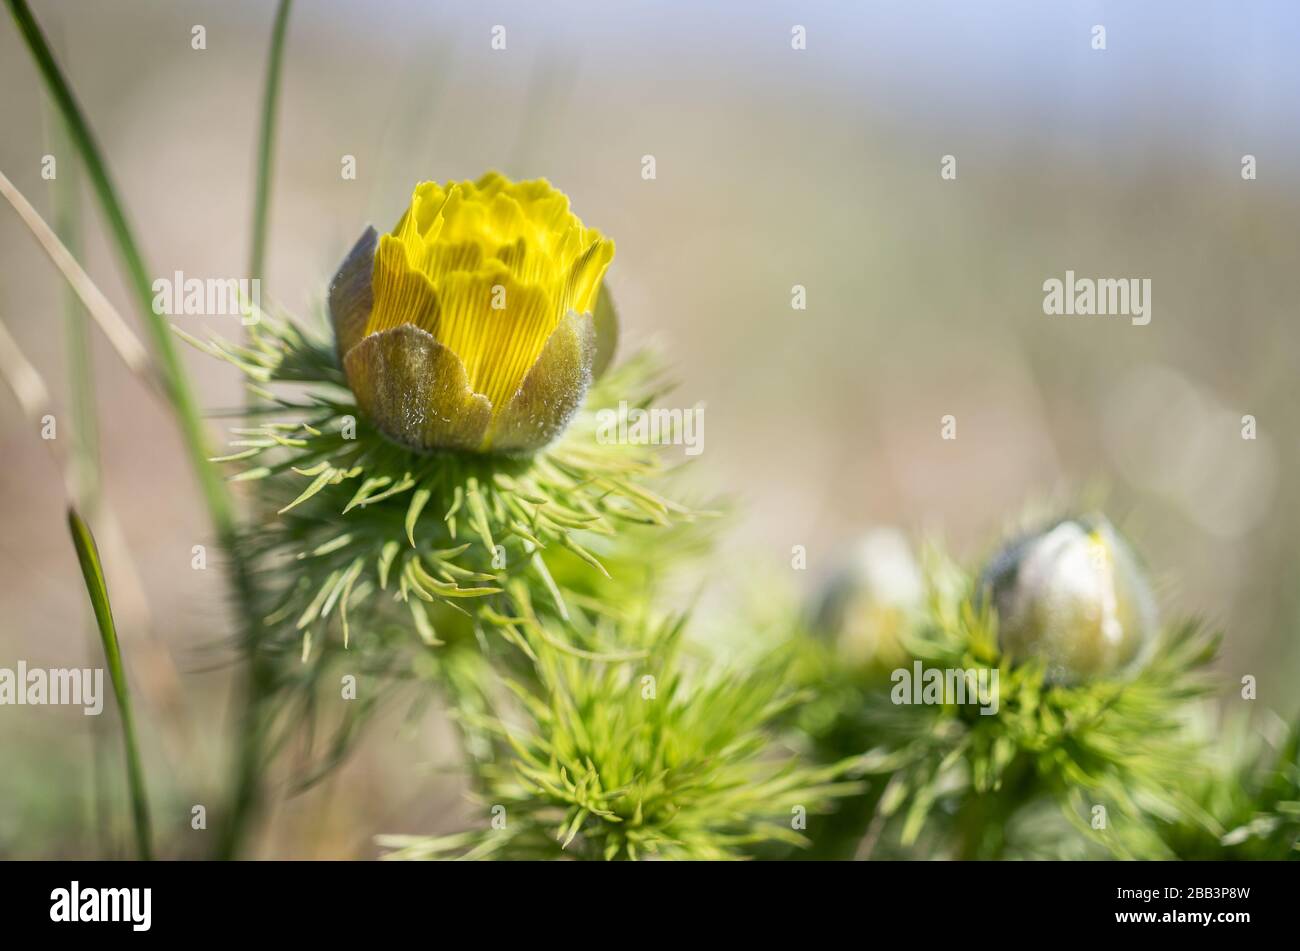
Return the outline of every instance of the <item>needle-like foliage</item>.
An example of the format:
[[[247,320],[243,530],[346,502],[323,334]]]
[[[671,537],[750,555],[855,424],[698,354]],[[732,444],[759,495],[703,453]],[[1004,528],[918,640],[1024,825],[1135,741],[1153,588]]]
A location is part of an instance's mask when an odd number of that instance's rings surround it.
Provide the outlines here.
[[[646,406],[660,394],[664,385],[650,357],[634,358],[601,378],[561,439],[528,456],[414,451],[391,442],[358,411],[331,344],[288,322],[261,314],[247,345],[183,336],[196,346],[239,367],[261,398],[219,462],[239,467],[231,479],[253,484],[262,510],[276,513],[242,532],[239,553],[255,565],[266,595],[260,651],[273,663],[272,718],[288,732],[315,723],[321,689],[337,670],[404,677],[422,651],[468,642],[480,650],[486,633],[496,633],[519,656],[496,658],[509,667],[536,661],[535,644],[548,644],[577,658],[616,660],[640,655],[619,645],[595,650],[586,635],[586,617],[618,618],[642,593],[643,580],[701,546],[689,530],[700,514],[651,488],[670,474],[656,447],[598,441],[595,409],[610,402]],[[323,761],[305,768],[312,780],[343,756],[373,703],[351,706],[338,724]],[[446,672],[453,664],[446,658],[432,666]]]
[[[484,819],[480,828],[448,837],[388,836],[381,840],[395,858],[437,858],[734,859],[750,857],[757,848],[769,844],[808,845],[804,830],[818,823],[834,798],[857,793],[859,784],[842,778],[855,760],[819,767],[808,766],[778,743],[782,713],[805,698],[790,689],[784,665],[773,661],[745,670],[713,672],[688,662],[680,648],[681,621],[648,628],[629,642],[645,644],[644,658],[634,662],[592,662],[542,643],[536,649],[535,678],[503,680],[513,703],[499,702],[486,714],[461,713],[468,727],[492,737],[492,756],[476,764]]]
[[[1195,623],[1168,627],[1151,663],[1135,676],[1063,685],[1047,679],[1041,662],[1011,663],[997,648],[996,617],[975,598],[974,581],[946,562],[931,578],[929,601],[906,641],[910,656],[904,670],[971,671],[972,679],[997,672],[996,708],[976,702],[898,703],[897,680],[839,672],[829,676],[825,693],[801,715],[803,725],[832,756],[855,744],[866,750],[865,768],[880,778],[877,820],[889,830],[881,837],[881,854],[939,853],[961,858],[1042,857],[1044,848],[1050,853],[1154,857],[1162,853],[1157,831],[1168,822],[1187,823],[1214,837],[1225,830],[1186,790],[1200,769],[1201,746],[1185,727],[1187,704],[1209,691],[1204,668],[1214,656],[1218,639],[1203,636]],[[813,641],[806,649],[805,672],[829,669],[824,646]]]
[[[304,659],[334,621],[346,647],[357,608],[381,594],[406,604],[414,629],[428,645],[439,642],[431,605],[473,613],[522,646],[518,627],[535,623],[534,607],[566,620],[570,609],[549,565],[575,556],[600,575],[609,576],[599,553],[615,550],[619,533],[643,526],[667,527],[694,519],[697,513],[656,493],[649,485],[667,472],[655,447],[598,442],[594,410],[583,410],[559,441],[527,457],[415,452],[388,441],[359,413],[344,382],[332,347],[287,323],[265,319],[248,346],[190,340],[204,350],[236,364],[259,386],[305,383],[305,392],[290,397],[264,389],[264,414],[280,417],[238,429],[230,453],[216,461],[244,465],[234,479],[260,483],[262,499],[279,511],[271,525],[253,527],[245,541],[265,565],[267,557],[295,561],[267,622],[299,631]],[[649,359],[633,360],[600,381],[588,399],[589,408],[612,398],[646,406],[659,391]]]

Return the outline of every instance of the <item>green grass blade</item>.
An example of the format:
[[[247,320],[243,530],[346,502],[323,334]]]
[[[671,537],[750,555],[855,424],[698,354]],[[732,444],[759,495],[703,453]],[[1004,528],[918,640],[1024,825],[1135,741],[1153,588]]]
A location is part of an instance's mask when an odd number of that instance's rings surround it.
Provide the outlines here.
[[[259,279],[263,276],[266,235],[268,227],[271,168],[274,158],[276,118],[282,70],[283,50],[289,13],[293,0],[280,0],[273,27],[262,105],[250,262],[249,277]]]
[[[67,373],[73,434],[72,459],[74,496],[80,508],[93,518],[97,507],[99,495],[99,435],[94,386],[94,369],[91,357],[91,334],[89,317],[76,294],[69,286],[64,293],[64,323]],[[68,250],[76,258],[81,257],[81,211],[79,201],[79,177],[74,163],[66,162],[51,184],[54,210],[54,230]],[[71,154],[71,145],[65,123],[59,114],[51,114],[48,123],[52,155]]]
[[[83,305],[72,287],[64,287],[64,322],[67,384],[69,388],[72,427],[71,482],[73,497],[80,510],[93,520],[99,508],[101,479],[100,464],[100,441],[91,346],[91,322]],[[51,183],[54,230],[73,257],[80,259],[82,223],[79,174],[75,162],[65,162],[60,174]],[[109,854],[109,837],[102,816],[103,804],[109,801],[105,785],[112,771],[107,761],[110,752],[106,737],[108,724],[97,718],[92,730],[92,750],[87,823],[99,842],[101,854]],[[47,133],[50,155],[72,155],[73,149],[63,118],[47,105]],[[87,649],[92,657],[100,649],[93,634],[93,625],[87,625]]]
[[[108,593],[96,544],[88,527],[73,508],[68,511],[69,528],[100,633],[118,707],[124,742],[128,782],[132,803],[139,858],[147,861],[153,859],[149,808],[127,683]]]

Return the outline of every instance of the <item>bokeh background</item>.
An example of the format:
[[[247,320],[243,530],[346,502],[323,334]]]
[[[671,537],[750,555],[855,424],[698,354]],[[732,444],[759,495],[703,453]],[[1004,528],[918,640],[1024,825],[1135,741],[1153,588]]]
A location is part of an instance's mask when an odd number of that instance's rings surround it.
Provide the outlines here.
[[[1300,8],[1291,3],[986,3],[354,2],[314,0],[294,4],[287,42],[265,293],[293,312],[318,314],[329,275],[366,222],[391,228],[418,179],[475,178],[485,169],[550,178],[619,248],[608,280],[621,310],[627,351],[647,341],[662,347],[680,383],[675,405],[707,404],[699,478],[737,500],[718,572],[789,572],[791,545],[808,547],[808,571],[790,581],[810,592],[857,533],[884,523],[943,543],[974,565],[1013,527],[1058,507],[1098,500],[1127,533],[1157,579],[1166,616],[1200,615],[1227,635],[1219,669],[1227,682],[1258,676],[1261,704],[1286,715],[1300,707],[1300,358],[1296,268],[1300,240]],[[37,0],[34,5],[101,140],[155,275],[241,276],[247,262],[258,107],[274,3]],[[219,564],[192,571],[192,545],[212,542],[169,415],[96,339],[94,360],[106,503],[98,528],[139,700],[162,841],[175,855],[204,852],[187,807],[220,787],[228,735],[229,623]],[[448,729],[434,711],[414,718],[395,711],[374,727],[364,748],[331,782],[276,807],[255,854],[282,857],[370,857],[376,832],[445,832],[461,826],[465,808]],[[96,656],[76,563],[64,527],[61,475],[7,390],[0,393],[0,665],[76,666]],[[94,756],[93,732],[117,729],[72,708],[0,708],[0,855],[125,855],[121,810],[89,801],[97,769],[110,791],[121,786],[117,751]],[[0,316],[66,408],[64,286],[15,216],[0,208]],[[40,162],[50,148],[50,107],[27,52],[7,17],[0,28],[0,168],[48,215],[53,207]],[[1044,317],[1042,282],[1072,269],[1080,275],[1152,279],[1152,323]],[[88,192],[83,262],[126,313],[130,303]],[[189,351],[184,355],[206,407],[234,406],[241,397],[234,370]],[[233,318],[179,318],[190,331],[238,332]],[[940,440],[940,417],[956,416],[958,439]],[[956,156],[957,180],[940,179],[941,156]],[[1258,439],[1241,439],[1242,415],[1257,417]],[[1092,25],[1106,26],[1107,50],[1091,49]],[[791,309],[792,285],[807,288],[807,310]],[[1244,154],[1257,157],[1258,180],[1242,180]],[[793,25],[807,28],[807,50],[791,49]],[[193,25],[206,27],[207,50],[191,49]],[[340,177],[342,156],[356,156],[356,180]],[[505,51],[489,46],[495,24],[507,27]],[[642,180],[643,155],[656,157],[656,180]]]

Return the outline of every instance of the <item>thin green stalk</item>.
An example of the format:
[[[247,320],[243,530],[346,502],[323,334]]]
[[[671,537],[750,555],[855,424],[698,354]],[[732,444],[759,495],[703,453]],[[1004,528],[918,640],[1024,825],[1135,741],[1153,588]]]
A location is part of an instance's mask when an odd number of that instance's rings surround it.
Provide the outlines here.
[[[99,432],[95,400],[90,320],[75,291],[68,287],[64,293],[64,331],[72,429],[71,478],[73,496],[79,509],[93,520],[99,507],[101,481],[100,476]],[[65,161],[52,183],[55,231],[73,257],[81,257],[81,213],[79,197],[79,179],[75,163]],[[97,717],[91,732],[91,766],[88,826],[98,836],[101,855],[108,853],[108,824],[100,814],[101,805],[107,801],[105,782],[108,775],[105,760],[109,752],[104,725]],[[60,116],[52,113],[48,126],[51,154],[58,156],[71,155],[72,149],[66,126]],[[88,629],[87,650],[93,654],[97,648],[93,631]]]
[[[282,71],[283,51],[288,18],[293,0],[279,0],[272,33],[262,106],[249,274],[250,278],[260,279],[263,275],[266,237],[268,228],[269,200],[274,154],[277,109]]]
[[[64,314],[65,343],[73,434],[72,453],[76,497],[79,504],[92,518],[98,505],[100,489],[99,481],[99,434],[95,409],[94,379],[89,321],[77,295],[70,288],[65,291]],[[55,189],[55,231],[74,256],[80,256],[79,210],[77,200],[77,181],[74,172],[65,166],[62,173],[72,177],[57,179]]]
[[[123,735],[128,781],[133,810],[138,854],[141,860],[148,861],[153,857],[148,801],[129,693],[108,593],[96,544],[90,530],[74,508],[68,508],[69,528],[99,629],[119,711]]]
[[[80,510],[93,519],[99,495],[99,434],[95,409],[90,320],[75,290],[67,286],[64,291],[64,327],[67,369],[73,436],[72,457],[74,498]],[[76,164],[65,160],[51,180],[54,231],[72,256],[79,259],[81,255],[81,228],[80,181]],[[46,108],[45,112],[48,149],[52,156],[68,156],[74,153],[67,126],[59,114]],[[56,30],[54,45],[60,45]]]
[[[216,857],[227,860],[237,857],[249,824],[260,804],[268,721],[262,708],[274,688],[272,672],[258,657],[255,640],[250,639],[247,645],[250,651],[241,723],[238,729],[239,747],[236,756],[236,774],[226,820],[218,838]],[[284,46],[292,0],[280,0],[273,26],[262,102],[249,271],[250,278],[260,280],[263,276],[278,106]]]
[[[100,486],[99,432],[95,398],[90,323],[87,313],[75,291],[69,287],[64,290],[64,333],[72,428],[72,460],[74,497],[80,511],[93,520],[98,505]],[[65,160],[58,167],[58,171],[51,183],[54,231],[74,258],[81,258],[81,225],[80,180],[76,163]],[[60,115],[46,110],[49,151],[54,156],[71,156],[73,150],[67,126]]]
[[[144,313],[164,385],[219,541],[228,555],[232,582],[243,627],[243,644],[249,660],[243,713],[247,725],[242,735],[237,774],[239,778],[231,810],[232,829],[223,832],[218,852],[226,858],[234,855],[260,800],[262,729],[250,726],[261,720],[261,704],[272,679],[259,655],[260,631],[256,588],[249,568],[236,546],[236,521],[232,497],[209,458],[198,408],[180,367],[173,336],[166,321],[152,307],[152,283],[95,138],[52,53],[48,43],[25,0],[5,0],[78,150],[109,227],[131,286]]]

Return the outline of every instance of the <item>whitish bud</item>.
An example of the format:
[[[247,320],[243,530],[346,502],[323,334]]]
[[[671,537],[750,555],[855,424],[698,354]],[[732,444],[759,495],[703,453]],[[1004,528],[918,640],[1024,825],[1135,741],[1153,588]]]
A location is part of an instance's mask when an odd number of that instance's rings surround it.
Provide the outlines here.
[[[997,610],[1000,648],[1013,659],[1041,658],[1046,662],[1048,678],[1061,683],[1132,672],[1149,660],[1157,629],[1155,598],[1131,550],[1104,517],[1092,518],[1063,521],[1040,533],[1016,540],[1001,551],[986,568],[981,587]]]
[[[881,528],[872,531],[858,541],[843,560],[825,588],[819,601],[816,620],[817,628],[833,637],[846,660],[854,664],[892,666],[907,656],[902,641],[904,630],[921,606],[924,595],[924,582],[920,568],[905,537],[896,530]]]

